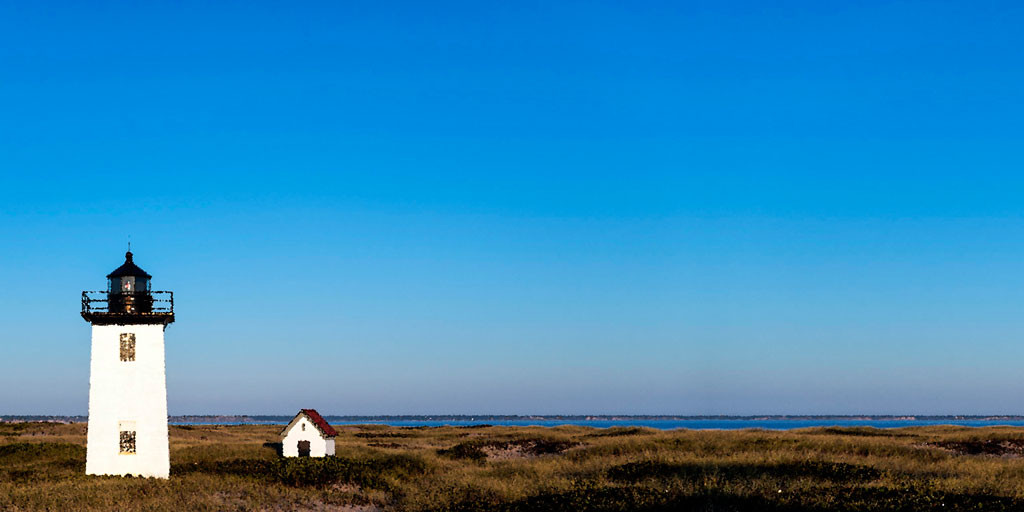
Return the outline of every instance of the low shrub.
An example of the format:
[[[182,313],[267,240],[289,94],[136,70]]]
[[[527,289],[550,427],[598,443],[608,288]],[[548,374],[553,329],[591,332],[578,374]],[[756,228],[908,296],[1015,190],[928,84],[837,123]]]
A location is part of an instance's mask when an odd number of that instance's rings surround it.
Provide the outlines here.
[[[616,437],[627,436],[648,435],[658,432],[652,429],[640,427],[609,427],[611,428],[604,429],[588,434],[587,437]]]
[[[23,432],[28,429],[31,423],[0,423],[0,436],[13,437],[19,436]]]
[[[311,458],[307,457],[290,457],[273,460],[247,459],[236,459],[224,461],[206,461],[172,465],[172,473],[176,475],[195,473],[261,478],[296,487],[321,487],[341,482],[355,484],[366,488],[389,489],[388,478],[401,478],[426,473],[429,468],[424,459],[406,454],[359,459],[336,457]]]
[[[746,480],[760,478],[787,479],[804,477],[843,482],[860,482],[878,479],[881,475],[880,471],[872,467],[845,463],[814,461],[808,461],[777,463],[724,463],[708,464],[686,463],[667,463],[654,461],[631,462],[608,469],[608,477],[613,480],[633,483],[648,479],[668,480],[677,479],[699,479],[709,476],[713,476],[727,480]]]
[[[539,438],[522,438],[504,441],[498,440],[475,440],[463,442],[455,445],[450,448],[438,450],[438,454],[455,459],[468,459],[478,461],[485,461],[490,454],[500,451],[514,451],[526,456],[535,456],[561,453],[577,444],[570,441]]]
[[[0,465],[6,465],[44,461],[54,461],[70,463],[79,462],[84,463],[86,455],[86,448],[80,445],[65,443],[42,442],[44,443],[13,443],[0,445]]]
[[[805,432],[812,434],[822,434],[842,436],[871,437],[914,437],[914,434],[904,433],[871,427],[825,427],[820,429],[815,429]]]
[[[665,512],[688,511],[794,511],[799,509],[786,507],[763,498],[720,493],[710,493],[691,495],[670,491],[645,488],[601,488],[582,487],[565,492],[546,493],[511,502],[501,503],[486,503],[476,500],[467,500],[456,503],[449,507],[440,509],[455,512],[493,511],[498,512],[530,512],[537,511],[560,512]]]
[[[361,432],[354,434],[355,437],[360,438],[365,438],[369,439],[378,438],[408,438],[413,436],[407,433],[399,432],[390,432],[386,431],[384,432]]]
[[[984,439],[980,440],[946,441],[931,443],[931,445],[945,449],[961,455],[1024,456],[1024,439]]]

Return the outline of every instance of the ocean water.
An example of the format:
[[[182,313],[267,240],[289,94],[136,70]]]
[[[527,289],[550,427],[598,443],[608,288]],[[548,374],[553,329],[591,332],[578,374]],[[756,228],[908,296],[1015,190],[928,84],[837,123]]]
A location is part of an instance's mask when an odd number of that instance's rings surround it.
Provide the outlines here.
[[[952,425],[976,427],[993,426],[1024,426],[1024,419],[930,419],[926,420],[906,419],[664,419],[613,419],[575,420],[571,419],[461,420],[421,420],[363,419],[341,418],[326,416],[327,420],[334,426],[365,424],[375,424],[404,427],[468,426],[487,425],[512,426],[542,426],[551,427],[563,425],[573,425],[599,428],[622,427],[646,427],[663,430],[682,429],[707,430],[726,430],[749,429],[786,430],[813,427],[859,427],[892,428],[937,425]],[[256,419],[249,421],[179,421],[170,423],[178,425],[213,424],[261,424],[284,425],[290,418]]]

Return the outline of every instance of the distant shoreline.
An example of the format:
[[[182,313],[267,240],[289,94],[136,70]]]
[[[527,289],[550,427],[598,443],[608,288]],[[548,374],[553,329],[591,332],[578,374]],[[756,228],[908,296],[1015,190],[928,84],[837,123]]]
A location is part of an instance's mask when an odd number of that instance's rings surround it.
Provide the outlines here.
[[[782,420],[805,421],[946,421],[1024,421],[1024,415],[334,415],[324,414],[327,420],[336,423],[383,422],[392,421],[407,422],[430,421],[484,422],[491,421],[662,421],[778,421]],[[170,423],[285,423],[294,415],[175,415],[167,417]],[[57,422],[64,423],[87,422],[88,417],[84,415],[0,415],[0,423],[23,422]]]

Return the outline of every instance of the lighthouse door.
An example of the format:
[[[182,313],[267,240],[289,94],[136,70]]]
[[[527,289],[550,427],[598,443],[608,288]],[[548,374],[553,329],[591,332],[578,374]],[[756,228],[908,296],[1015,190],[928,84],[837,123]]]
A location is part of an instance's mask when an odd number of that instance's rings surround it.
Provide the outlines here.
[[[310,441],[298,441],[297,447],[298,451],[298,455],[301,457],[310,457]]]

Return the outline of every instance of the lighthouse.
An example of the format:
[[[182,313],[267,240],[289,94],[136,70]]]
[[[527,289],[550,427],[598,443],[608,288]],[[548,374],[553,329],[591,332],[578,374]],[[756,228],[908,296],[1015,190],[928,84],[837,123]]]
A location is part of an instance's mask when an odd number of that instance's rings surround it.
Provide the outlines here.
[[[165,364],[164,331],[174,320],[173,292],[151,290],[151,276],[134,263],[131,251],[125,254],[125,262],[107,276],[108,286],[105,292],[82,291],[82,316],[92,327],[86,475],[129,475],[163,478],[169,477],[169,458]]]

